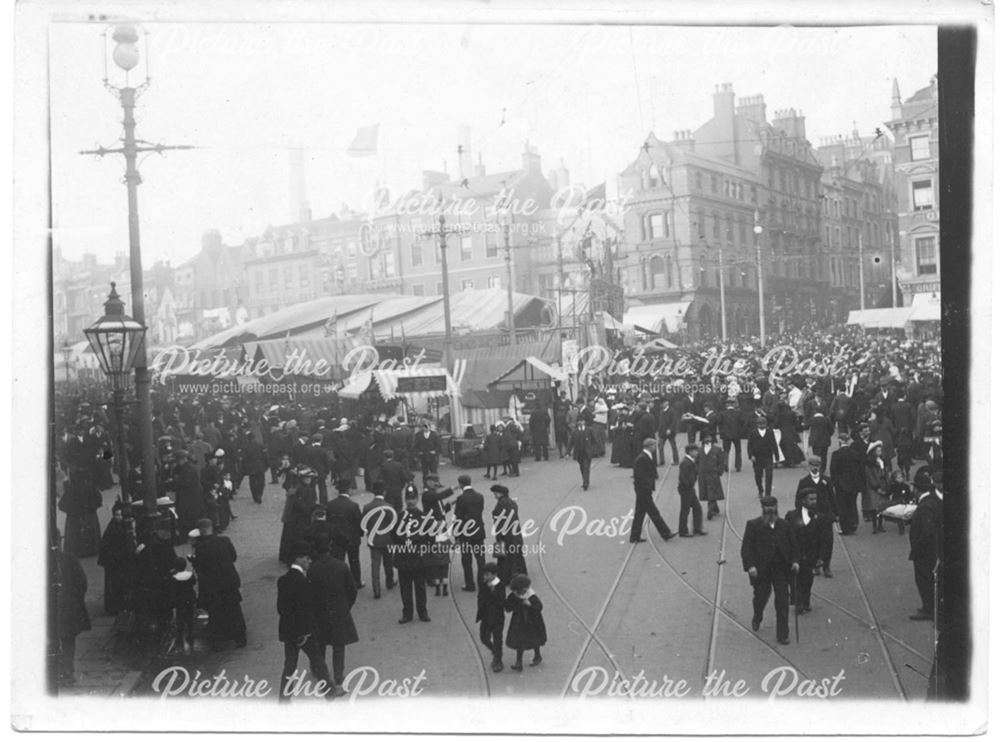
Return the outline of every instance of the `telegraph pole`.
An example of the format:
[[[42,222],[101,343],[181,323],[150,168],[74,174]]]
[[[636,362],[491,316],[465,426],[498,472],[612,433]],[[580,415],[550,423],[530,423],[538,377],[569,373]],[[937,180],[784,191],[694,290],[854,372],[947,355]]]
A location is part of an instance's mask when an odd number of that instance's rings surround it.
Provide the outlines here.
[[[760,346],[763,350],[765,343],[764,291],[762,251],[760,243],[760,236],[763,231],[759,217],[759,211],[755,209],[754,216],[754,225],[753,229],[756,252],[756,260],[758,291],[759,328],[760,340]]]
[[[860,309],[865,310],[865,292],[864,271],[863,248],[862,238],[859,229],[858,245],[859,265]]]
[[[516,343],[516,336],[514,316],[513,291],[513,281],[512,260],[510,238],[510,214],[508,212],[501,215],[503,224],[504,245],[507,274],[508,323],[509,335],[509,344],[513,347]]]
[[[425,237],[437,237],[439,241],[439,247],[441,254],[442,276],[442,287],[444,308],[445,330],[445,358],[446,368],[450,374],[452,367],[452,341],[450,299],[447,260],[447,236],[464,234],[466,230],[461,227],[445,228],[445,217],[443,211],[438,216],[438,229],[420,233]]]

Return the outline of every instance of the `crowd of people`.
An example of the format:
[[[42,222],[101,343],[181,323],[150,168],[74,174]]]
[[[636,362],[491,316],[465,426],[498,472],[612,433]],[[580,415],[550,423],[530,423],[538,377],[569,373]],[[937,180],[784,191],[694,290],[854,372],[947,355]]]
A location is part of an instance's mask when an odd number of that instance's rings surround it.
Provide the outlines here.
[[[513,669],[522,669],[521,653],[532,649],[535,665],[546,639],[541,602],[530,588],[516,502],[505,484],[491,484],[493,544],[487,546],[486,501],[463,473],[454,488],[443,488],[437,471],[443,442],[430,420],[409,423],[386,413],[344,417],[337,402],[272,404],[259,399],[178,395],[159,388],[154,399],[157,493],[170,496],[157,518],[140,520],[141,467],[127,445],[129,479],[102,538],[95,515],[112,483],[111,415],[95,387],[58,400],[63,429],[56,455],[64,478],[59,506],[67,514],[64,552],[80,558],[97,554],[105,573],[104,609],[130,626],[159,621],[174,625],[181,651],[191,651],[196,610],[206,613],[211,644],[247,644],[235,547],[223,533],[239,518],[232,502],[246,480],[253,504],[261,505],[267,477],[286,492],[276,556],[290,570],[279,582],[280,640],[286,645],[283,687],[304,651],[315,676],[328,682],[331,698],[342,693],[345,647],[359,640],[349,612],[364,584],[359,550],[368,548],[372,597],[399,587],[402,623],[431,620],[426,589],[448,596],[448,569],[453,551],[461,553],[463,590],[479,592],[477,619],[495,671],[503,670],[501,641],[508,613],[507,646],[517,653]],[[589,489],[592,460],[608,457],[611,464],[632,470],[636,499],[630,541],[640,543],[646,516],[664,539],[705,535],[705,523],[720,514],[725,472],[752,466],[766,528],[748,525],[742,560],[754,586],[754,630],[771,593],[775,594],[779,641],[788,641],[788,593],[797,612],[808,613],[813,575],[830,576],[834,527],[846,536],[857,532],[862,517],[878,535],[886,518],[911,524],[911,556],[922,604],[914,619],[924,620],[934,615],[933,572],[940,546],[941,392],[939,345],[841,333],[778,339],[813,361],[839,353],[844,360],[838,375],[769,374],[764,353],[745,342],[685,347],[692,359],[723,355],[741,361],[738,372],[674,378],[655,390],[636,379],[609,377],[585,387],[574,401],[560,388],[551,406],[534,405],[521,420],[508,416],[492,426],[477,445],[487,480],[519,476],[522,454],[548,462],[551,433],[557,458],[571,457],[579,464],[583,489]],[[652,502],[658,466],[677,464],[681,508],[675,535]],[[795,507],[780,520],[772,493],[773,469],[806,464],[809,470],[796,487]],[[195,552],[187,561],[173,547],[189,539]],[[363,489],[374,495],[363,511],[352,496]],[[333,647],[332,675],[326,666],[326,646]],[[924,462],[911,477],[915,459]]]

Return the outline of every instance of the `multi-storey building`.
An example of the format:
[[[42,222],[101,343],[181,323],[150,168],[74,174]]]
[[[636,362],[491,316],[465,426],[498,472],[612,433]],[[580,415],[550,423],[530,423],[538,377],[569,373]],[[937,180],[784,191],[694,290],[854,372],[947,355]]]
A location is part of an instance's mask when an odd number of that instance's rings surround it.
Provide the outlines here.
[[[894,80],[892,92],[891,120],[885,123],[894,137],[895,185],[897,197],[899,240],[899,265],[896,271],[904,306],[912,305],[915,295],[940,291],[941,254],[939,219],[938,98],[937,79],[934,75],[929,85],[919,90],[904,102],[901,98],[898,83]]]
[[[721,333],[721,306],[724,288],[728,332],[755,333],[758,324],[756,244],[760,242],[764,280],[766,331],[777,332],[829,318],[828,282],[821,257],[819,194],[822,169],[806,137],[804,116],[791,109],[779,112],[769,124],[762,95],[741,99],[737,108],[731,84],[717,86],[713,100],[714,116],[694,132],[677,131],[669,144],[650,133],[636,158],[621,174],[621,191],[630,195],[625,203],[624,225],[627,258],[624,265],[627,293],[634,303],[677,307],[665,320],[671,329],[677,328],[695,339]],[[762,230],[756,238],[755,223]]]
[[[480,162],[467,177],[452,181],[446,173],[429,171],[424,173],[423,189],[411,191],[394,201],[387,202],[362,225],[361,252],[372,291],[388,289],[407,295],[426,296],[441,294],[443,290],[438,216],[443,208],[446,230],[463,230],[447,236],[449,292],[507,287],[509,269],[517,290],[529,290],[530,275],[520,268],[522,257],[548,239],[543,226],[539,226],[552,198],[553,189],[542,173],[540,155],[526,143],[521,169],[488,174]],[[497,205],[509,207],[509,218],[501,213]],[[511,265],[507,265],[506,244],[510,245]]]
[[[863,283],[865,295],[863,304],[865,308],[892,306],[892,264],[896,251],[895,185],[891,157],[892,142],[880,131],[871,137],[860,137],[856,129],[849,138],[839,137],[824,139],[816,152],[825,168],[822,183],[823,248],[827,256],[827,269],[831,285],[831,302],[838,320],[844,320],[850,310],[862,307],[860,292]]]

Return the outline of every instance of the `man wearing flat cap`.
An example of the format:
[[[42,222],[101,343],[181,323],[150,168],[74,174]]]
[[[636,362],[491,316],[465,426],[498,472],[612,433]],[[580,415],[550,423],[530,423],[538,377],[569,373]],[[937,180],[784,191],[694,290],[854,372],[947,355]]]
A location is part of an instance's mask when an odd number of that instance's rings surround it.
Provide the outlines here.
[[[786,521],[779,518],[777,501],[774,497],[766,496],[760,500],[763,515],[747,522],[741,549],[741,556],[744,570],[748,573],[753,590],[753,607],[752,630],[758,631],[763,618],[763,613],[773,589],[777,628],[777,639],[780,644],[789,644],[788,610],[789,606],[789,582],[799,570],[799,551],[792,526]]]
[[[817,527],[819,534],[819,551],[813,574],[818,575],[821,569],[825,577],[833,577],[830,567],[833,549],[833,526],[837,519],[837,506],[834,487],[832,481],[822,473],[822,462],[820,456],[810,455],[807,459],[809,473],[798,481],[795,497],[795,508],[798,509],[801,505],[804,492],[808,489],[814,490],[816,494],[815,510],[818,522]]]
[[[520,524],[517,503],[510,497],[508,487],[496,483],[491,488],[496,500],[496,504],[492,512],[493,522],[493,531],[497,556],[498,576],[503,584],[507,585],[515,574],[527,574],[527,569],[524,554],[524,542]]]

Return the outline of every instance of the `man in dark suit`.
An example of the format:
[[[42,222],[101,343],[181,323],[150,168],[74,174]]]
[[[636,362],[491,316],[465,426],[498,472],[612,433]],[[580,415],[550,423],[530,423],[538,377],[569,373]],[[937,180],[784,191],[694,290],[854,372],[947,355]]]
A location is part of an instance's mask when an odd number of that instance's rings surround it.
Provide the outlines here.
[[[548,452],[549,430],[551,419],[547,409],[543,406],[539,404],[531,414],[529,418],[529,430],[531,435],[534,452],[535,460],[540,462],[544,457],[544,461],[548,461]]]
[[[245,438],[242,450],[242,470],[248,477],[250,490],[253,500],[257,504],[261,504],[265,483],[265,474],[267,467],[267,455],[262,444],[258,442],[251,431],[246,431]]]
[[[663,519],[653,500],[653,493],[657,479],[656,442],[652,437],[642,441],[643,449],[633,462],[633,476],[635,496],[634,516],[630,536],[630,543],[638,543],[647,540],[641,537],[642,529],[647,514],[662,538],[667,541],[674,536]]]
[[[337,483],[338,495],[327,506],[327,518],[331,525],[340,532],[347,542],[347,560],[358,589],[365,586],[361,579],[360,560],[359,552],[362,535],[362,529],[361,525],[362,517],[360,506],[352,500],[350,495],[351,481],[347,479],[339,479]]]
[[[247,645],[247,628],[241,607],[240,578],[235,566],[237,555],[234,547],[229,538],[214,533],[212,521],[206,518],[198,521],[197,525],[200,535],[195,546],[195,552],[191,560],[199,578],[199,602],[209,613],[208,630],[213,645],[230,639],[234,640],[239,649]]]
[[[809,432],[808,443],[814,455],[820,458],[820,472],[825,472],[828,454],[834,429],[834,422],[817,410],[807,421]]]
[[[174,500],[178,519],[178,527],[182,533],[188,533],[206,513],[206,502],[198,472],[188,459],[187,450],[179,450],[174,453],[177,460],[177,465],[174,471],[172,479],[167,487],[175,492]]]
[[[345,673],[345,646],[358,642],[358,635],[351,614],[357,595],[357,590],[350,571],[344,562],[331,556],[329,543],[324,537],[317,542],[317,555],[308,568],[307,577],[316,594],[317,626],[316,640],[322,654],[324,667],[326,663],[326,646],[332,647],[333,695],[337,696],[345,694],[342,687]]]
[[[769,428],[766,417],[758,416],[756,423],[756,429],[749,434],[747,441],[747,453],[753,465],[755,480],[758,490],[758,497],[771,497],[774,464],[781,456],[773,431]]]
[[[370,486],[375,497],[364,507],[362,515],[362,527],[369,547],[373,593],[375,599],[379,599],[381,595],[380,570],[384,568],[387,589],[392,589],[395,585],[393,570],[392,554],[389,548],[393,541],[392,533],[398,520],[398,514],[383,496],[384,490],[384,483],[376,479]]]
[[[815,489],[805,488],[797,497],[798,507],[787,512],[785,518],[792,527],[794,539],[799,549],[799,569],[795,576],[795,589],[794,593],[796,613],[800,615],[811,610],[811,593],[814,575],[814,568],[817,564],[821,546],[821,521],[817,509],[817,493]]]
[[[679,400],[678,409],[679,421],[680,419],[679,428],[680,432],[686,432],[688,437],[688,444],[695,444],[698,433],[702,427],[697,418],[703,408],[703,403],[701,397],[694,392],[688,392]]]
[[[592,425],[588,425],[582,417],[577,420],[577,425],[571,436],[570,446],[573,457],[578,463],[582,478],[582,486],[583,490],[589,489],[590,479],[590,473],[592,457],[598,446],[598,440]]]
[[[921,608],[909,618],[916,621],[933,620],[935,611],[935,578],[934,574],[940,555],[942,532],[942,502],[934,490],[932,478],[924,471],[918,471],[914,479],[914,488],[917,499],[917,507],[910,524],[910,547],[909,559],[913,562],[915,581],[921,600]]]
[[[314,433],[310,439],[310,444],[305,454],[305,463],[317,473],[316,478],[319,504],[327,505],[329,500],[327,486],[327,480],[331,471],[332,457],[327,449],[323,448],[323,437],[321,433]]]
[[[484,562],[485,528],[483,521],[484,497],[471,487],[471,478],[464,474],[458,477],[458,482],[461,492],[456,499],[454,507],[456,534],[456,541],[461,554],[464,582],[463,590],[470,592],[476,591],[476,585],[482,572]],[[472,567],[473,557],[476,563],[476,574],[474,579]]]
[[[304,652],[308,659],[313,677],[318,681],[322,681],[316,690],[329,699],[333,697],[331,680],[322,649],[317,640],[316,592],[306,576],[312,561],[310,554],[312,548],[307,542],[297,542],[290,549],[291,565],[288,572],[277,580],[277,608],[279,616],[279,639],[284,645],[284,662],[279,690],[279,702],[289,702],[296,685],[291,678],[298,665],[299,651]]]
[[[702,526],[702,511],[696,491],[698,472],[696,461],[699,451],[698,446],[689,444],[685,448],[685,456],[680,464],[677,487],[681,502],[680,516],[678,533],[682,537],[688,537],[695,535],[707,535]],[[693,512],[693,534],[688,529],[688,516],[689,512]]]
[[[865,472],[865,454],[847,443],[848,439],[846,434],[841,434],[840,439],[840,446],[832,455],[830,461],[830,477],[836,496],[836,511],[842,535],[852,535],[856,532],[859,520],[857,506],[857,500],[866,487]]]
[[[670,444],[674,466],[679,463],[678,451],[675,439],[678,428],[678,417],[676,409],[672,406],[669,398],[665,398],[662,402],[658,417],[658,465],[665,464],[664,450],[666,442]]]
[[[413,476],[405,462],[408,453],[391,450],[385,450],[385,462],[381,468],[381,475],[385,490],[385,497],[388,503],[394,507],[400,514],[403,510],[403,503],[402,492],[407,483],[413,480]]]
[[[657,426],[655,417],[650,412],[647,405],[640,405],[635,424],[634,433],[636,444],[636,449],[641,447],[645,439],[650,438],[655,439],[657,434]]]
[[[763,616],[763,612],[774,589],[777,625],[777,639],[780,644],[789,644],[788,610],[789,604],[789,578],[799,571],[797,543],[791,525],[786,521],[779,519],[777,500],[769,495],[761,498],[762,516],[747,522],[741,550],[743,568],[748,573],[753,590],[753,610],[752,629],[758,632]]]
[[[433,473],[437,474],[440,443],[438,434],[430,429],[430,424],[425,421],[422,432],[417,435],[413,445],[420,462],[423,476]]]
[[[742,464],[742,449],[741,438],[743,421],[735,399],[730,399],[727,403],[719,418],[719,433],[723,443],[723,449],[727,467],[731,448],[735,448],[734,472],[740,472]]]
[[[404,502],[405,507],[400,517],[399,525],[393,532],[393,562],[397,570],[403,609],[400,624],[408,623],[413,620],[414,602],[420,620],[426,622],[431,620],[427,612],[427,607],[425,559],[434,541],[434,537],[424,523],[424,515],[419,508],[420,495],[415,488],[408,488]]]
[[[830,566],[833,548],[833,524],[837,520],[836,500],[834,487],[830,479],[821,473],[821,460],[819,456],[812,455],[807,458],[809,473],[798,482],[795,497],[795,507],[799,509],[805,490],[811,489],[816,491],[816,504],[814,509],[817,517],[817,529],[819,533],[819,551],[813,571],[814,575],[819,575],[821,568],[825,577],[832,577]]]

